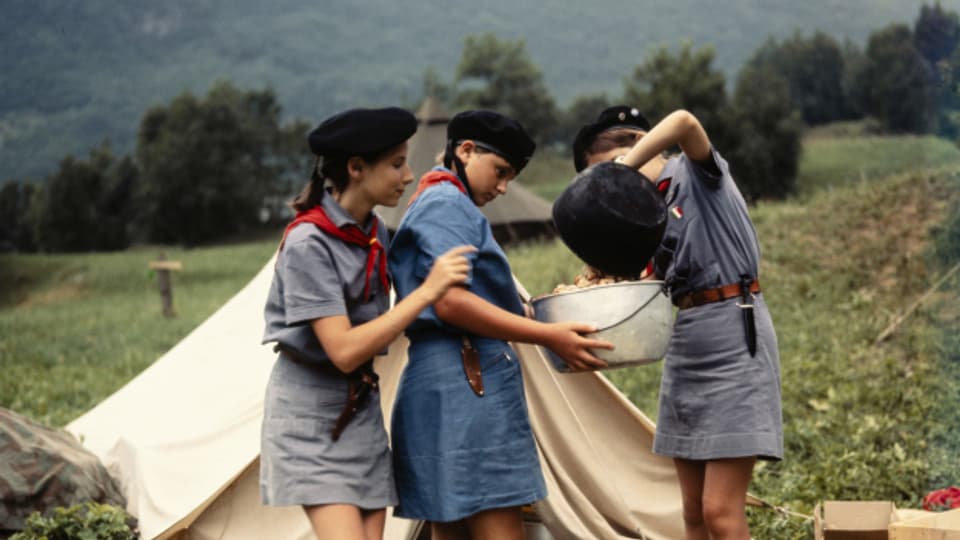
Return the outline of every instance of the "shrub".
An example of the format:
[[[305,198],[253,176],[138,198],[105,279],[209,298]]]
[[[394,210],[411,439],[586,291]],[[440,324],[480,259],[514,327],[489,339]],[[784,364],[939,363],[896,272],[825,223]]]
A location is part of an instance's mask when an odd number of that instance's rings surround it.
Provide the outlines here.
[[[135,519],[124,510],[111,505],[88,502],[67,508],[59,507],[54,509],[51,515],[45,516],[36,511],[26,518],[26,528],[10,537],[10,540],[132,540],[140,538],[135,529]]]

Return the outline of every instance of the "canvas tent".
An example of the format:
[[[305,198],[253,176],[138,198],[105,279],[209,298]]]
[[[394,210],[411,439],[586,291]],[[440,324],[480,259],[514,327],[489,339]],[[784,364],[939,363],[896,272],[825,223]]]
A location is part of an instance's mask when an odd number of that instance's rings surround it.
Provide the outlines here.
[[[272,508],[260,505],[258,487],[259,434],[265,385],[275,356],[269,347],[258,345],[263,326],[262,309],[274,268],[271,260],[245,288],[161,358],[117,392],[67,426],[107,467],[120,483],[131,512],[138,517],[144,538],[213,539],[312,539],[307,519],[298,507]],[[518,345],[533,428],[550,497],[536,505],[536,512],[555,538],[643,538],[658,540],[682,537],[680,493],[671,461],[651,454],[652,424],[600,374],[557,374],[536,346]],[[377,359],[385,415],[389,413],[405,357],[406,340],[400,337],[391,346],[388,355]],[[418,526],[416,522],[388,517],[385,537],[389,540],[411,540]]]
[[[554,234],[551,204],[524,187],[521,180],[509,184],[508,192],[480,209],[490,222],[496,239],[502,243],[538,236],[548,236]],[[436,165],[438,154],[444,149],[446,140],[446,126],[451,116],[435,98],[427,97],[417,112],[418,130],[408,143],[408,160],[416,179]],[[396,230],[414,190],[412,186],[407,190],[396,207],[377,206],[376,210],[391,231]]]

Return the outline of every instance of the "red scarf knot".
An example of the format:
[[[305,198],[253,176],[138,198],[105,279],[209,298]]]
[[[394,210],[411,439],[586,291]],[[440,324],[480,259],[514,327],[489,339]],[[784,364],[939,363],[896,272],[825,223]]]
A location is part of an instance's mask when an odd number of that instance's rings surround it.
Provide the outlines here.
[[[418,198],[421,193],[431,186],[446,182],[451,182],[462,194],[468,194],[461,180],[449,171],[441,169],[435,169],[425,174],[420,180],[416,190],[408,202],[408,208]]]
[[[390,287],[389,277],[387,271],[387,251],[377,238],[378,222],[376,216],[372,217],[371,235],[367,235],[356,224],[347,224],[340,228],[335,225],[319,204],[309,210],[298,212],[292,222],[286,227],[280,246],[281,251],[287,235],[294,227],[301,223],[312,223],[325,233],[347,243],[369,248],[369,252],[366,263],[365,274],[364,303],[369,301],[370,283],[374,268],[378,267],[380,280],[385,293],[389,293]]]

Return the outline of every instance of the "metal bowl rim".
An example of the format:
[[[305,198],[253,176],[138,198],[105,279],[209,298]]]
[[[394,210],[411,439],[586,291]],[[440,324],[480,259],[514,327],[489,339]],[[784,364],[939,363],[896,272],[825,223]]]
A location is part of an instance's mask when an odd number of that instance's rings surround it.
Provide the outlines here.
[[[662,288],[665,283],[663,280],[628,280],[612,283],[595,285],[557,292],[544,294],[533,297],[530,301],[531,304],[543,299],[557,297],[561,296],[578,294],[598,289],[625,286],[630,286],[643,285],[647,284],[652,285],[657,284]]]

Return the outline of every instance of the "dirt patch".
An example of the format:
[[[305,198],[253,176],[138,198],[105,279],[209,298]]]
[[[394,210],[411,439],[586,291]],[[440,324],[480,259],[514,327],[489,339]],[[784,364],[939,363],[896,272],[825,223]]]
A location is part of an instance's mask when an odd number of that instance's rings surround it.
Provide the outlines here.
[[[53,304],[78,298],[84,295],[86,288],[82,283],[68,282],[53,288],[29,294],[23,299],[17,303],[16,309],[23,309],[45,305]]]

